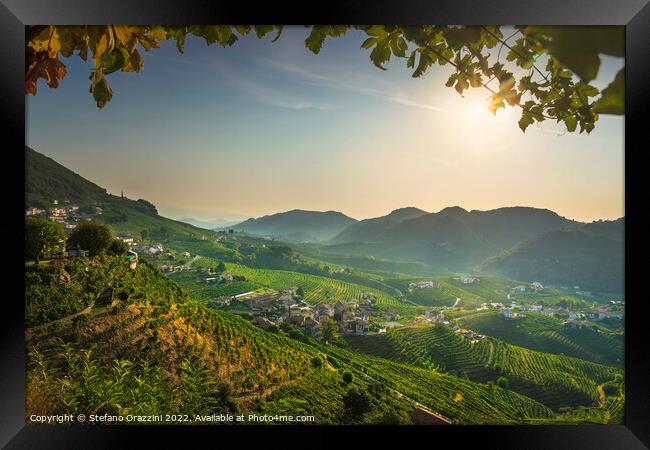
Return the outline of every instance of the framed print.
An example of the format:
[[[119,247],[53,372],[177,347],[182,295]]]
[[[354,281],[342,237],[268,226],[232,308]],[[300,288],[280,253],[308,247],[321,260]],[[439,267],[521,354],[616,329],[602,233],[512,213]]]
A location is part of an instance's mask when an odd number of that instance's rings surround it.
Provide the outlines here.
[[[287,426],[297,441],[347,442],[353,436],[370,444],[388,434],[456,444],[471,436],[498,448],[648,448],[648,358],[641,267],[629,262],[644,249],[627,245],[641,220],[636,157],[645,145],[650,8],[644,0],[615,5],[604,2],[495,3],[333,2],[321,14],[287,6],[238,7],[220,2],[176,5],[173,1],[99,4],[2,1],[4,124],[18,143],[7,152],[6,197],[12,228],[6,226],[6,309],[3,345],[2,444],[10,448],[128,447],[134,434],[184,444],[187,435],[285,443]]]

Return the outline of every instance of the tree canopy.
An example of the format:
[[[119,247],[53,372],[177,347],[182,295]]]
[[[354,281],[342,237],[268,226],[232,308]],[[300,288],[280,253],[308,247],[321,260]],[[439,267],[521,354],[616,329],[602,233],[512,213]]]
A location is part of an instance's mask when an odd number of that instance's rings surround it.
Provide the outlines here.
[[[308,26],[305,48],[316,54],[320,52],[326,39],[345,35],[350,28],[362,31],[368,37],[360,44],[362,49],[370,50],[370,61],[381,70],[393,57],[404,59],[414,78],[423,77],[434,65],[453,66],[453,72],[446,82],[446,87],[453,87],[461,96],[470,88],[484,89],[490,93],[489,110],[493,113],[507,105],[521,109],[519,126],[523,132],[531,125],[548,119],[563,123],[568,132],[592,132],[600,114],[624,115],[624,68],[619,71],[609,85],[601,91],[590,84],[599,72],[601,54],[624,58],[625,43],[624,29],[620,27],[568,26],[516,26],[514,33],[504,37],[500,26],[404,26],[388,25],[356,26],[338,25],[334,26]],[[59,57],[71,57],[75,53],[86,62],[90,52],[94,67],[90,75],[90,92],[99,109],[107,105],[113,94],[106,76],[116,71],[138,72],[145,66],[140,50],[149,51],[160,47],[160,41],[174,40],[181,54],[188,36],[202,37],[208,45],[233,46],[241,36],[253,33],[259,38],[274,32],[273,42],[279,39],[283,28],[278,25],[144,26],[52,26],[27,26],[25,92],[36,96],[38,79],[43,78],[49,88],[57,88],[68,70]]]
[[[37,264],[42,256],[47,255],[61,254],[65,248],[65,236],[63,228],[55,222],[41,218],[35,218],[27,217],[25,223],[25,253],[28,258],[33,258]]]
[[[107,225],[101,223],[88,221],[79,224],[71,234],[68,241],[72,245],[88,251],[91,257],[101,253],[107,250],[113,241],[111,230]]]

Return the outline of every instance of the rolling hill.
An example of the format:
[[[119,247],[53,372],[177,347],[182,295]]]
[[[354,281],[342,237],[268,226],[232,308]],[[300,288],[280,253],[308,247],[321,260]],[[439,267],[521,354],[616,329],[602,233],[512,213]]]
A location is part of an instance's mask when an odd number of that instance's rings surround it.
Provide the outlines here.
[[[509,207],[486,211],[468,211],[458,206],[446,208],[436,213],[426,213],[415,208],[407,208],[395,211],[387,216],[362,221],[350,226],[333,239],[327,249],[333,253],[346,253],[424,262],[434,267],[455,271],[463,271],[489,257],[506,250],[522,241],[551,230],[575,226],[576,222],[564,218],[549,210],[525,207]]]
[[[474,341],[460,335],[447,326],[436,325],[427,327],[413,327],[398,329],[379,336],[356,336],[348,338],[353,349],[389,359],[426,368],[434,368],[479,382],[495,381],[499,376],[507,376],[510,389],[535,399],[553,409],[568,406],[595,406],[598,401],[598,385],[615,379],[616,374],[622,376],[622,372],[617,369],[565,356],[547,354],[507,344],[488,337]]]
[[[53,200],[57,200],[62,207],[68,202],[79,205],[80,209],[92,212],[92,219],[108,224],[116,233],[125,232],[138,236],[142,230],[147,230],[151,238],[164,239],[173,236],[177,238],[194,238],[210,232],[191,225],[170,219],[159,215],[155,206],[144,199],[134,200],[109,194],[106,189],[91,182],[48,157],[26,146],[25,145],[26,179],[25,191],[26,207],[34,206],[44,208],[51,207]],[[95,206],[103,209],[102,214],[95,214]]]
[[[323,241],[328,240],[335,236],[348,226],[357,222],[356,220],[336,211],[306,211],[297,209],[289,211],[246,220],[229,228],[251,234],[263,236],[270,236],[292,241]]]
[[[142,261],[135,270],[129,270],[126,259],[117,257],[110,259],[76,258],[73,274],[99,271],[108,275],[100,279],[91,277],[96,288],[88,306],[76,315],[58,316],[26,331],[29,350],[27,384],[27,411],[33,414],[55,414],[64,410],[76,414],[161,414],[172,410],[177,414],[207,414],[257,412],[313,415],[316,423],[374,423],[387,412],[404,417],[420,404],[447,417],[455,423],[482,424],[504,424],[530,420],[551,421],[555,417],[550,409],[535,400],[512,391],[409,365],[355,353],[307,339],[295,339],[280,331],[265,331],[234,315],[208,308],[188,297],[184,290],[149,263]],[[343,398],[349,387],[373,392],[368,414],[350,419],[346,414]],[[350,386],[342,381],[343,372],[355,374]],[[71,297],[78,296],[85,301],[86,292],[72,290]],[[58,271],[63,268],[51,266],[32,270]]]
[[[26,183],[25,190],[26,206],[34,206],[44,208],[52,205],[53,200],[68,200],[72,202],[84,204],[98,202],[106,199],[109,195],[106,190],[61,165],[52,159],[41,154],[26,146],[25,147],[25,173]]]
[[[414,207],[407,207],[395,210],[385,216],[369,219],[365,219],[348,226],[331,240],[332,243],[365,242],[375,242],[385,230],[395,225],[404,220],[419,217],[429,213]]]
[[[621,293],[624,289],[624,253],[623,234],[624,220],[607,223],[592,223],[576,229],[552,231],[526,241],[499,255],[489,259],[480,266],[483,273],[496,274],[522,280],[537,279],[543,283],[559,285],[577,285],[586,290],[613,293]]]

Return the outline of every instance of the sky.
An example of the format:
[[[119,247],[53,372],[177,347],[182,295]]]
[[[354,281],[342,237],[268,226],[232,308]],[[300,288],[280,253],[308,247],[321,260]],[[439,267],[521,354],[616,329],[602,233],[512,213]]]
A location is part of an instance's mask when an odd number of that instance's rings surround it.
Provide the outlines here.
[[[314,55],[303,45],[309,31],[303,27],[287,27],[277,42],[251,35],[242,38],[232,47],[208,46],[201,38],[189,38],[181,55],[171,40],[158,49],[142,53],[145,66],[139,74],[117,72],[107,76],[113,90],[113,100],[99,110],[88,91],[91,66],[75,56],[64,60],[69,72],[57,89],[50,89],[40,80],[37,96],[27,96],[27,144],[112,193],[150,200],[167,218],[192,217],[200,220],[249,218],[294,209],[325,211],[336,210],[358,219],[380,216],[400,207],[413,206],[432,212],[451,206],[483,210],[507,206],[527,206],[551,209],[564,217],[584,221],[619,218],[624,215],[624,118],[602,115],[591,134],[565,133],[562,125],[547,121],[540,127],[532,126],[523,134],[516,124],[521,111],[509,107],[493,116],[487,111],[488,91],[474,88],[463,96],[443,85],[454,69],[435,65],[423,78],[412,78],[404,60],[390,61],[385,72],[373,66],[368,50],[359,48],[365,36],[354,30],[342,37],[326,40],[320,54]],[[621,59],[601,56],[601,67],[594,85],[603,89],[625,62]]]

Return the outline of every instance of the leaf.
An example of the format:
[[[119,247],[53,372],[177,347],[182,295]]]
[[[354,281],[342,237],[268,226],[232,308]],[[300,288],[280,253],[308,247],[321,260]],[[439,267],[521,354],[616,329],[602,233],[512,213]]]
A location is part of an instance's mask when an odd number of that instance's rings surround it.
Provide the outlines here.
[[[412,77],[417,78],[423,75],[434,61],[430,53],[424,50],[420,50],[420,57],[418,65],[414,72],[413,71]]]
[[[534,123],[533,115],[528,111],[524,110],[520,119],[518,122],[518,124],[523,133],[524,132],[525,132],[528,126]]]
[[[112,98],[112,90],[101,69],[100,69],[93,72],[90,77],[91,81],[90,91],[99,108],[103,108]]]
[[[247,25],[235,25],[235,28],[240,35],[245,35],[249,34],[251,30],[251,26]]]
[[[401,36],[397,36],[390,40],[390,47],[394,55],[401,57],[406,57],[407,44]]]
[[[276,42],[280,37],[282,35],[283,27],[284,26],[280,25],[278,26],[277,27],[277,33],[275,37],[273,38],[271,42]]]
[[[601,26],[532,26],[523,28],[523,33],[537,40],[545,41],[548,52],[566,67],[572,71],[587,83],[596,78],[600,65],[599,53],[604,53],[612,56],[623,57],[625,48],[625,37],[623,27]]]
[[[406,63],[407,68],[413,68],[415,63],[415,60],[417,53],[416,51],[413,51],[410,55],[407,61],[407,65]]]
[[[40,51],[34,58],[33,62],[26,75],[26,79],[25,92],[34,95],[37,93],[37,83],[39,78],[45,79],[49,88],[58,88],[60,80],[64,78],[67,73],[66,66],[57,58],[50,58],[47,51]]]
[[[371,60],[375,66],[385,71],[385,69],[382,64],[390,61],[391,51],[386,40],[384,40],[376,45],[372,51],[370,55]]]
[[[384,26],[380,25],[375,25],[371,27],[365,32],[370,36],[371,36],[379,38],[384,38],[387,34],[387,33]]]
[[[494,94],[492,97],[488,107],[488,110],[494,115],[496,115],[496,111],[500,108],[505,108],[505,104],[503,98],[498,94]]]
[[[56,26],[49,26],[44,28],[38,36],[29,42],[29,46],[36,52],[46,51],[51,58],[56,58],[57,54],[61,49],[61,45],[58,32]]]
[[[602,97],[592,104],[592,109],[594,113],[605,114],[624,115],[625,111],[625,68],[622,68],[617,74],[613,82],[608,85],[602,92]]]
[[[260,38],[264,37],[267,34],[272,31],[273,31],[273,25],[255,25],[254,28],[257,37]]]
[[[362,48],[366,49],[371,47],[376,44],[377,40],[377,38],[373,37],[369,37],[361,44],[361,48]]]
[[[314,26],[310,34],[305,41],[305,46],[311,51],[315,54],[319,53],[321,49],[325,39],[327,36],[327,26]]]
[[[573,132],[576,130],[577,124],[577,118],[575,115],[571,115],[564,118],[564,122],[567,130],[569,132]]]

